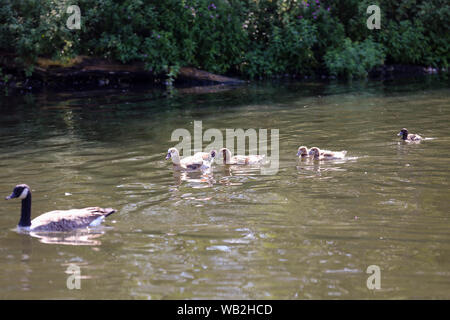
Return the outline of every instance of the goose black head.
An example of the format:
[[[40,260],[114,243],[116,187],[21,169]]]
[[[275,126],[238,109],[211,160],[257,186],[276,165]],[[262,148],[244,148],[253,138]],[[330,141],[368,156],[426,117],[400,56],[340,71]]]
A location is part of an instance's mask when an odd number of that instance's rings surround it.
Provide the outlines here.
[[[26,198],[29,194],[30,193],[30,189],[28,185],[24,184],[20,184],[16,186],[15,187],[11,195],[6,197],[6,200],[15,199],[13,198],[18,198],[22,200]]]
[[[407,139],[408,135],[408,130],[405,128],[403,128],[398,134],[398,136],[401,136],[403,140]]]

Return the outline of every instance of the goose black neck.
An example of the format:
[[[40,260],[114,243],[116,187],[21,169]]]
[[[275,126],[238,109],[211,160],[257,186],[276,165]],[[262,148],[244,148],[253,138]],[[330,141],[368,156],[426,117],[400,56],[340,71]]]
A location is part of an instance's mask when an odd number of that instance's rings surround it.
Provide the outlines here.
[[[19,227],[27,227],[31,226],[31,197],[31,192],[29,192],[26,198],[22,200],[21,217],[19,223]]]

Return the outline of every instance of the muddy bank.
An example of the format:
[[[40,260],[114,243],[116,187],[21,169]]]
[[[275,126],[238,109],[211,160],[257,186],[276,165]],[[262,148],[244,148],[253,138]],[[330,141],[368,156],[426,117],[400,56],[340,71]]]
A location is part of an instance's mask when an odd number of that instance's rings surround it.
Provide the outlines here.
[[[176,79],[172,82],[163,74],[156,74],[145,69],[144,63],[138,62],[130,64],[123,64],[102,59],[80,56],[64,62],[57,62],[47,59],[39,58],[36,66],[31,77],[27,77],[15,66],[13,56],[2,54],[0,58],[0,65],[2,69],[0,76],[0,87],[16,92],[33,92],[45,89],[60,91],[75,91],[95,89],[111,89],[126,90],[137,87],[164,88],[171,85],[177,88],[196,87],[196,91],[203,86],[213,87],[244,84],[248,82],[237,78],[218,75],[190,67],[184,67],[180,68]],[[405,65],[383,65],[372,70],[369,74],[370,79],[390,79],[422,76],[436,73],[447,72],[447,70],[439,70],[429,67]],[[336,79],[329,75],[323,70],[319,75],[311,76],[286,74],[275,76],[275,79],[284,78],[298,80],[319,80]]]
[[[191,86],[234,85],[242,84],[247,81],[215,74],[189,67],[181,67],[178,72],[177,78],[172,81],[165,75],[146,70],[144,63],[139,62],[128,64],[123,64],[102,59],[80,56],[64,62],[58,62],[43,58],[39,58],[31,76],[27,77],[15,66],[13,56],[2,55],[0,65],[2,72],[0,79],[0,87],[4,87],[17,90],[34,91],[46,88],[54,90],[84,90],[96,88],[125,89],[135,86],[159,87],[163,88],[169,85],[186,87]]]

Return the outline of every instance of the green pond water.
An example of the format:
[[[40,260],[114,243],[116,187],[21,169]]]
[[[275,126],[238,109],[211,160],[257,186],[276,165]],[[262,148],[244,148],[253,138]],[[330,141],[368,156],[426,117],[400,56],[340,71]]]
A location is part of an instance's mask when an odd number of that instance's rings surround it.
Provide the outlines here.
[[[0,97],[0,291],[0,299],[450,299],[450,129],[450,89],[446,80],[425,78],[416,80],[383,82],[356,82],[348,84],[300,83],[261,84],[232,88],[213,88],[207,94],[195,89],[179,90],[167,98],[157,91],[93,91],[77,93],[44,93]],[[226,167],[216,163],[209,173],[177,173],[165,158],[168,149],[179,142],[170,140],[173,129],[184,128],[193,134],[194,121],[202,121],[203,133],[208,129],[255,129],[279,129],[279,168],[275,174],[265,175],[257,168]],[[16,232],[21,202],[3,200],[19,182],[29,184],[33,192],[32,218],[51,210],[93,206],[112,207],[118,210],[102,227],[68,233],[26,234]],[[340,161],[299,161],[295,154],[300,145],[348,151],[348,158]],[[403,144],[396,135],[403,126],[428,139],[419,144]],[[381,289],[372,290],[367,287],[367,268],[372,265],[380,266]],[[80,268],[80,289],[69,290],[67,283],[71,264]]]

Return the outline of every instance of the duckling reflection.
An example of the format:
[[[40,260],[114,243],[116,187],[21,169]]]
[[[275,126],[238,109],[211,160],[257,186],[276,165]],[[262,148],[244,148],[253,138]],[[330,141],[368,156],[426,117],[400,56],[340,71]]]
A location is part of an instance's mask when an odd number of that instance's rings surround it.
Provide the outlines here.
[[[187,182],[191,187],[196,188],[201,188],[212,187],[215,182],[212,169],[200,171],[184,171],[174,170],[173,173],[174,181],[175,185],[180,186],[183,182]]]
[[[316,161],[312,161],[314,160],[310,158],[305,158],[302,160],[301,158],[296,168],[299,172],[300,171],[315,173],[320,175],[320,172],[326,169],[321,168],[321,162]]]
[[[356,161],[357,157],[352,157],[352,158],[344,160],[343,159],[331,161],[321,161],[323,160],[317,161],[312,158],[308,160],[304,161],[299,161],[296,167],[298,171],[311,172],[315,174],[320,176],[322,172],[335,171],[347,171],[347,169],[341,168],[339,165],[352,161],[350,162]]]
[[[226,165],[221,167],[219,183],[223,185],[230,186],[236,186],[241,185],[247,181],[248,181],[249,177],[255,176],[259,176],[261,173],[261,165],[257,164],[252,165]]]
[[[255,165],[248,165],[244,166],[240,165],[227,165],[222,167],[225,176],[249,176],[257,174],[260,174],[261,170],[261,165],[257,164],[253,164]]]

